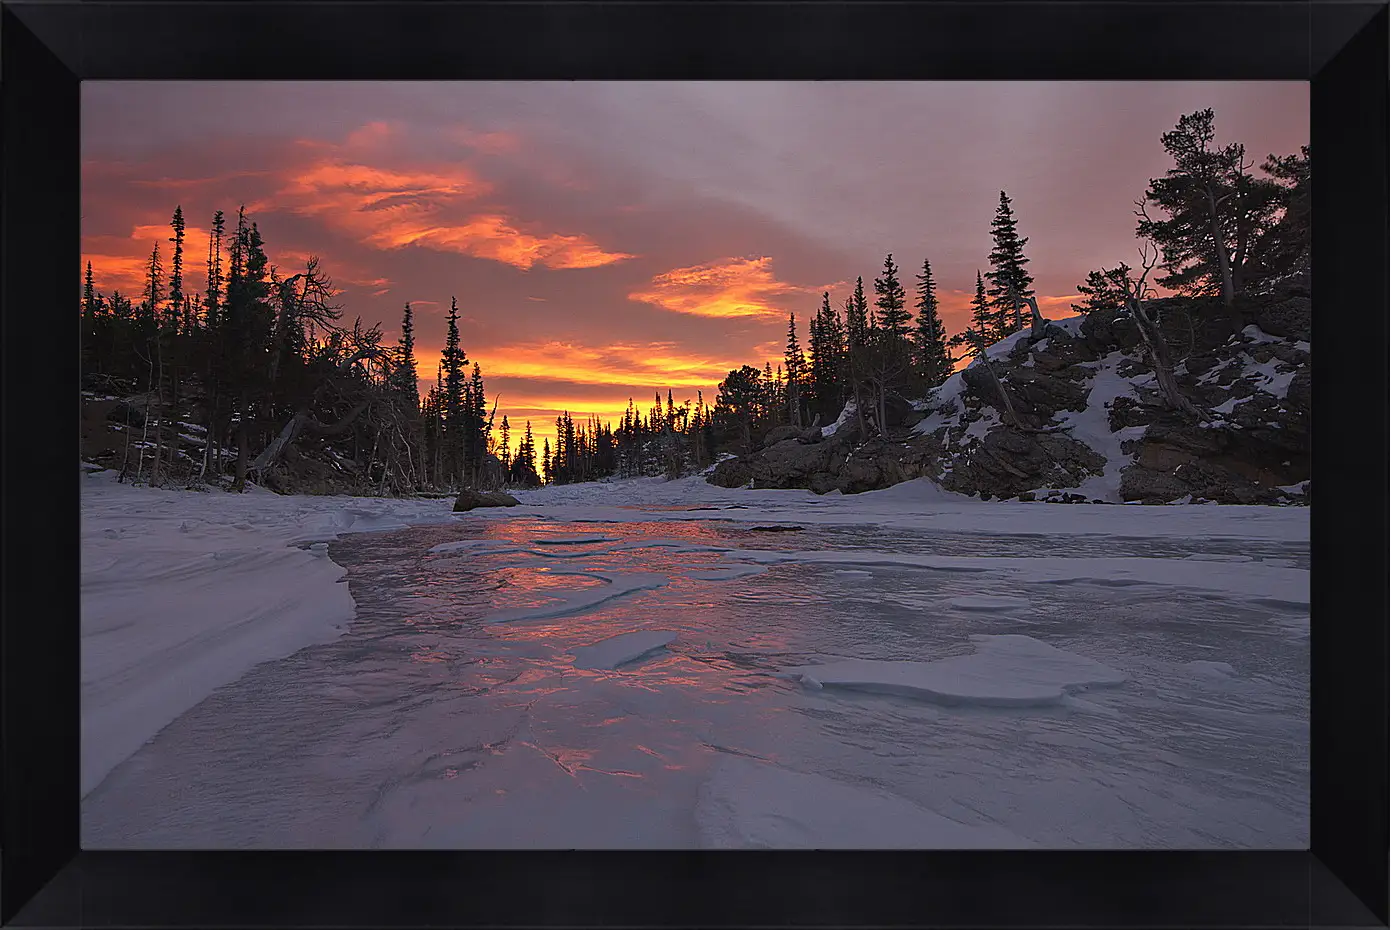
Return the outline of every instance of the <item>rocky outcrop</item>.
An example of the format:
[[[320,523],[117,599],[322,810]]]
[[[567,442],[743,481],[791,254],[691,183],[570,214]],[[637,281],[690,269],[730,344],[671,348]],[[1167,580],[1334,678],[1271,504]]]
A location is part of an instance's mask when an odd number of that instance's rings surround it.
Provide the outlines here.
[[[947,490],[989,498],[1162,503],[1186,500],[1241,504],[1308,502],[1310,371],[1307,282],[1294,281],[1269,293],[1241,298],[1238,317],[1228,314],[1218,298],[1166,298],[1152,302],[1175,363],[1175,382],[1199,413],[1182,413],[1166,406],[1134,320],[1121,311],[1094,311],[1084,319],[1049,324],[1040,340],[1021,335],[990,351],[990,370],[977,362],[958,373],[922,405],[895,405],[888,437],[861,437],[856,416],[846,416],[835,435],[822,441],[819,430],[773,429],[761,451],[720,463],[709,480],[726,487],[791,488],[858,493],[927,475]]]
[[[506,493],[499,491],[480,491],[465,489],[459,493],[453,508],[453,512],[463,512],[482,507],[515,506],[520,502]]]
[[[1102,474],[1106,463],[1105,458],[1081,442],[1063,433],[1026,433],[1005,425],[987,433],[983,440],[953,462],[952,468],[940,482],[944,488],[962,493],[1007,498],[1038,489],[1075,487],[1089,477]]]

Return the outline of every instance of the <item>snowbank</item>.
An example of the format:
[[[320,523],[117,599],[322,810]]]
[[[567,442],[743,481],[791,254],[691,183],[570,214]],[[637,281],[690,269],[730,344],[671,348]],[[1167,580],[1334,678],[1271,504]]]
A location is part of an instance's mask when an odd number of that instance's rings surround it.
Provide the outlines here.
[[[576,484],[513,492],[520,502],[519,506],[472,512],[475,519],[513,519],[529,516],[582,523],[663,522],[718,519],[723,521],[764,524],[787,520],[804,525],[873,525],[900,530],[1046,536],[1084,535],[1181,539],[1197,538],[1307,541],[1309,537],[1309,508],[1226,505],[1222,506],[1156,507],[1078,504],[1063,506],[1034,502],[986,502],[944,491],[928,479],[918,479],[878,491],[847,495],[836,493],[817,495],[805,489],[729,489],[709,484],[699,475],[670,481],[659,478],[628,479],[602,484]]]
[[[328,559],[325,542],[343,533],[401,528],[412,524],[452,522],[449,502],[282,496],[271,493],[188,492],[138,488],[116,483],[112,471],[81,476],[81,792],[84,797],[116,766],[177,717],[258,664],[337,637],[354,616],[354,603],[343,580],[346,571]]]
[[[971,636],[977,652],[932,662],[853,660],[822,665],[794,667],[784,670],[814,688],[829,686],[923,698],[940,703],[1001,707],[1027,707],[1060,703],[1067,694],[1093,686],[1120,685],[1127,680],[1126,674],[1091,660],[1059,649],[1031,637],[1019,635]]]

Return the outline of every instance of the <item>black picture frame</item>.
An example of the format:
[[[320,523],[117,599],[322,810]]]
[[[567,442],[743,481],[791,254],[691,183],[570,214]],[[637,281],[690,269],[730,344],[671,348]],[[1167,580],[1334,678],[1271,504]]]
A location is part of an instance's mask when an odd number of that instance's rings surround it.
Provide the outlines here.
[[[1386,3],[1233,2],[677,3],[240,2],[0,3],[0,381],[4,428],[0,446],[2,588],[0,922],[17,926],[667,926],[772,925],[1193,927],[1387,926],[1388,895],[1388,562],[1387,424],[1388,13]],[[1310,79],[1312,145],[1318,165],[1313,252],[1316,288],[1313,461],[1320,478],[1312,522],[1312,837],[1310,852],[634,853],[97,853],[78,850],[78,655],[77,312],[79,237],[79,81],[91,79],[210,79],[712,79]]]

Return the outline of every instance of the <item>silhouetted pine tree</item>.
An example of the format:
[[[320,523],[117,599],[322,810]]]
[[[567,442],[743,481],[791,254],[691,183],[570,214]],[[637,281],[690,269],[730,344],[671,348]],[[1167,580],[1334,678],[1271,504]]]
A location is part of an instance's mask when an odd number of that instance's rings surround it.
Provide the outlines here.
[[[225,231],[225,221],[223,211],[219,210],[215,212],[210,232],[204,307],[205,327],[211,330],[217,326],[221,306],[223,285],[222,248]]]
[[[393,386],[401,398],[403,409],[412,414],[419,410],[418,376],[416,360],[414,354],[414,338],[413,313],[410,303],[406,301],[401,328],[401,333],[396,350],[396,365],[393,371]]]
[[[886,345],[893,347],[906,346],[911,316],[906,307],[906,292],[899,280],[898,270],[890,252],[885,259],[883,275],[873,281],[876,294],[876,323],[886,337]]]
[[[447,321],[446,343],[442,356],[443,380],[443,408],[445,445],[444,466],[449,480],[462,480],[467,461],[467,447],[468,416],[466,370],[467,358],[460,345],[457,300],[451,296],[451,309]]]
[[[173,235],[167,240],[173,244],[173,250],[171,260],[167,325],[171,328],[176,328],[184,310],[183,271],[183,244],[185,236],[185,222],[180,205],[176,207],[170,222]]]
[[[950,345],[964,348],[966,356],[973,357],[978,354],[978,345],[990,345],[994,340],[994,330],[997,319],[997,315],[988,298],[981,273],[978,269],[975,294],[970,303],[971,311],[971,321],[966,331],[957,334],[948,341]]]
[[[918,283],[917,315],[915,337],[916,368],[924,386],[928,389],[938,386],[950,376],[952,365],[945,328],[940,318],[936,290],[929,261],[925,259],[922,272],[916,276]]]
[[[789,322],[788,337],[784,359],[787,375],[788,421],[795,426],[801,426],[804,403],[803,392],[808,386],[807,362],[798,340],[795,313],[789,313]]]
[[[1001,190],[999,204],[990,228],[994,245],[989,257],[991,271],[984,276],[991,282],[988,292],[996,317],[992,335],[997,339],[1017,331],[1024,326],[1025,298],[1035,295],[1032,288],[1033,278],[1024,267],[1030,262],[1023,250],[1029,239],[1018,235],[1016,218],[1013,213],[1010,198]],[[1012,286],[1018,297],[1018,307],[1010,291]]]
[[[1114,310],[1124,307],[1132,291],[1134,283],[1130,273],[1131,268],[1123,261],[1117,268],[1090,271],[1085,281],[1077,286],[1078,293],[1086,299],[1082,304],[1072,304],[1071,308],[1079,313],[1088,313],[1095,310]]]
[[[1269,179],[1258,179],[1250,174],[1243,144],[1235,143],[1215,148],[1214,112],[1210,108],[1182,116],[1174,130],[1162,134],[1160,142],[1175,162],[1162,179],[1152,179],[1139,208],[1137,234],[1155,243],[1163,254],[1162,265],[1168,274],[1157,282],[1187,295],[1220,294],[1235,324],[1241,321],[1241,312],[1234,307],[1234,298],[1246,288],[1246,267],[1252,248],[1276,222],[1283,194],[1280,185]],[[1168,219],[1156,220],[1148,216],[1147,205],[1153,203],[1168,214]]]

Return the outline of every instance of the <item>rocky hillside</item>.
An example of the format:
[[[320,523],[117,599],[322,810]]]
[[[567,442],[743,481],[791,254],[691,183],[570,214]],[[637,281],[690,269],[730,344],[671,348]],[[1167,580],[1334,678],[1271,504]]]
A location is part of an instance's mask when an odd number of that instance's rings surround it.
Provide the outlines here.
[[[1293,278],[1268,293],[1241,298],[1239,324],[1213,299],[1166,298],[1152,302],[1175,362],[1175,380],[1198,414],[1170,409],[1162,400],[1136,324],[1124,311],[1101,311],[1049,324],[1043,338],[1031,342],[1027,329],[989,348],[989,362],[1010,401],[1006,405],[988,369],[978,359],[954,375],[926,399],[891,411],[888,437],[861,437],[852,406],[830,427],[804,431],[782,426],[770,432],[758,452],[720,462],[708,480],[724,487],[797,488],[856,493],[926,476],[947,490],[985,498],[1086,502],[1296,504],[1309,502],[1310,302],[1307,278]]]

